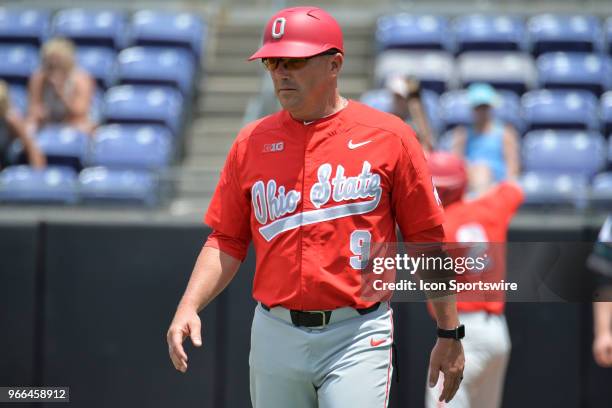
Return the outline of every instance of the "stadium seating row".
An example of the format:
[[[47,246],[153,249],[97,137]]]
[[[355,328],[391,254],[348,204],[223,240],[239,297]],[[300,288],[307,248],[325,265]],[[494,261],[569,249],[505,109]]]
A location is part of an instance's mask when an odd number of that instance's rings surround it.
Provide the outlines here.
[[[66,204],[107,202],[129,204],[133,203],[152,206],[159,202],[159,186],[161,182],[158,176],[154,173],[143,170],[110,169],[105,167],[93,167],[84,169],[78,174],[73,168],[52,166],[42,170],[36,170],[26,166],[13,166],[0,171],[0,202],[27,203],[47,203]],[[589,206],[596,208],[608,208],[612,202],[612,172],[598,174],[590,185],[586,176],[578,174],[539,172],[531,171],[523,174],[520,181],[526,193],[526,206],[566,205],[581,208]]]
[[[166,127],[159,125],[129,124],[112,124],[99,127],[95,132],[93,138],[70,127],[62,126],[47,126],[37,136],[37,143],[51,165],[61,165],[71,167],[77,170],[87,166],[102,166],[119,169],[163,170],[172,162],[174,146],[172,142],[173,137]],[[9,154],[10,158],[13,163],[23,162],[23,150],[20,142],[16,141],[11,147]]]
[[[542,54],[535,60],[528,54],[516,51],[472,51],[464,53],[456,58],[450,53],[442,51],[388,50],[379,54],[376,60],[374,76],[376,85],[381,86],[388,77],[395,74],[414,75],[420,79],[424,87],[440,93],[476,82],[487,82],[500,89],[505,89],[521,94],[528,90],[536,88],[561,89],[583,89],[598,95],[612,88],[612,57],[593,53],[581,52],[553,52]]]
[[[39,170],[24,165],[9,167],[0,172],[0,202],[40,204],[57,204],[98,203],[105,202],[117,204],[133,204],[153,206],[159,202],[159,192],[160,180],[157,174],[146,170],[124,169],[112,169],[104,167],[97,167],[85,168],[78,174],[72,167],[52,166]]]
[[[185,100],[179,91],[171,87],[150,85],[119,85],[111,88],[104,92],[95,93],[90,115],[98,123],[121,123],[144,124],[158,124],[167,127],[175,138],[179,138],[181,134],[185,107]],[[10,92],[11,100],[17,110],[24,114],[27,109],[27,92],[24,87],[10,86]]]
[[[612,172],[597,174],[590,187],[586,176],[574,174],[565,174],[542,172],[527,172],[522,174],[520,182],[525,192],[525,199],[524,206],[531,207],[567,206],[582,209],[589,207],[608,210],[612,204]]]
[[[612,136],[608,141],[599,133],[598,100],[588,91],[560,91],[539,90],[528,92],[521,98],[509,91],[501,91],[499,101],[493,112],[499,119],[513,124],[520,130],[527,130],[522,139],[521,156],[522,175],[521,180],[526,192],[526,206],[568,205],[583,209],[588,206],[606,208],[612,207],[612,172],[601,173],[607,169],[612,170]],[[437,142],[437,149],[450,150],[453,126],[472,123],[472,115],[465,90],[450,91],[440,97],[432,90],[423,90],[422,99],[430,122],[437,133],[442,135]],[[385,89],[370,90],[362,95],[362,102],[384,111],[392,111],[392,95]],[[612,102],[612,92],[602,96],[601,110],[604,128],[611,131],[610,113]]]
[[[608,168],[612,170],[612,140],[608,143],[599,133],[591,132],[564,130],[547,130],[530,131],[524,137],[521,148],[521,165],[524,172],[537,172],[578,175],[585,177],[587,181],[591,180],[600,172]],[[443,150],[450,150],[451,144],[451,132],[443,134],[436,147]]]
[[[50,9],[0,8],[0,43],[15,43],[39,46],[49,38],[59,36],[70,38],[78,45],[107,47],[118,50],[135,45],[163,45],[188,49],[199,60],[202,54],[207,34],[207,26],[201,18],[193,14],[166,10],[138,10],[130,16],[127,12],[109,9],[96,9],[76,8],[60,10],[54,13]]]
[[[520,16],[476,14],[465,15],[450,19],[441,15],[400,13],[381,17],[377,22],[376,37],[377,50],[383,50],[397,48],[444,50],[453,53],[460,53],[468,51],[517,51],[530,52],[537,56],[543,53],[559,51],[598,52],[612,52],[612,17],[603,22],[595,16],[588,15],[539,14],[524,18]]]
[[[79,65],[93,76],[96,80],[99,88],[105,89],[117,84],[128,84],[149,83],[173,86],[180,90],[184,96],[191,96],[194,88],[193,83],[197,65],[192,55],[183,49],[157,46],[137,46],[124,49],[117,54],[114,50],[102,47],[89,47],[77,47],[76,56]],[[39,53],[37,48],[29,45],[0,44],[0,59],[4,62],[0,66],[0,77],[13,85],[25,86],[29,78],[39,65]]]
[[[494,109],[495,115],[501,120],[512,124],[522,134],[537,129],[571,129],[593,131],[599,131],[606,135],[612,134],[612,92],[608,91],[599,99],[589,92],[582,90],[534,90],[526,93],[520,98],[512,92],[502,90],[498,94],[498,102]],[[446,92],[439,97],[435,92],[425,89],[422,93],[426,111],[433,129],[440,134],[453,127],[472,123],[472,114],[465,89]],[[376,89],[365,92],[361,97],[361,101],[380,110],[389,112],[392,108],[392,96],[387,89]]]

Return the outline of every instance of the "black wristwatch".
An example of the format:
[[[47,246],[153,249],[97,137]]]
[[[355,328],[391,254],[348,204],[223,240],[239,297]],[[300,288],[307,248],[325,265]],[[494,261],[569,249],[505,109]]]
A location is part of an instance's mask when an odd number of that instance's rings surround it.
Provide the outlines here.
[[[437,328],[437,336],[441,338],[448,338],[452,339],[459,340],[463,339],[465,336],[465,327],[462,323],[461,325],[456,328],[457,329],[448,330]]]

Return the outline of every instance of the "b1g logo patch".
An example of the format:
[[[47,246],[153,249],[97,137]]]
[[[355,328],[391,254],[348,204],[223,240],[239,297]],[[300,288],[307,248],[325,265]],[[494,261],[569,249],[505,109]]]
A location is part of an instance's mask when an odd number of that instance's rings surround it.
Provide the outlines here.
[[[263,150],[264,153],[277,152],[283,151],[284,149],[284,142],[276,142],[278,143],[265,144]]]

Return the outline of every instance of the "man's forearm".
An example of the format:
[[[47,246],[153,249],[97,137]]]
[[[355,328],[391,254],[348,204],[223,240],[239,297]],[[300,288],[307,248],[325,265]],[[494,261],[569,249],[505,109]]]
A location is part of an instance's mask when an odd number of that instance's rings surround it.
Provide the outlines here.
[[[203,247],[198,257],[185,292],[178,307],[194,308],[198,313],[219,294],[229,283],[235,275],[240,265],[239,260],[215,248],[209,247]]]
[[[408,102],[409,111],[412,118],[417,127],[419,140],[425,151],[430,152],[433,148],[433,137],[423,105],[420,98],[411,98]]]
[[[432,305],[437,322],[438,327],[442,329],[451,330],[457,328],[459,325],[459,321],[456,307],[455,296],[444,297],[444,300],[431,300]]]
[[[593,302],[594,312],[594,328],[595,336],[603,335],[612,331],[612,302]]]

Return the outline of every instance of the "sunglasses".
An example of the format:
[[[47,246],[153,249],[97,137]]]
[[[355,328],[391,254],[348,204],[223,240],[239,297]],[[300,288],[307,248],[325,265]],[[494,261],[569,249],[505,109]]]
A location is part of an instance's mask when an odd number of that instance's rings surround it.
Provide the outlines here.
[[[336,55],[339,51],[335,49],[332,49],[310,57],[302,58],[279,58],[275,57],[269,58],[262,58],[262,62],[267,70],[272,71],[276,70],[281,62],[286,70],[291,71],[298,70],[304,67],[310,59],[320,56],[329,55]]]

